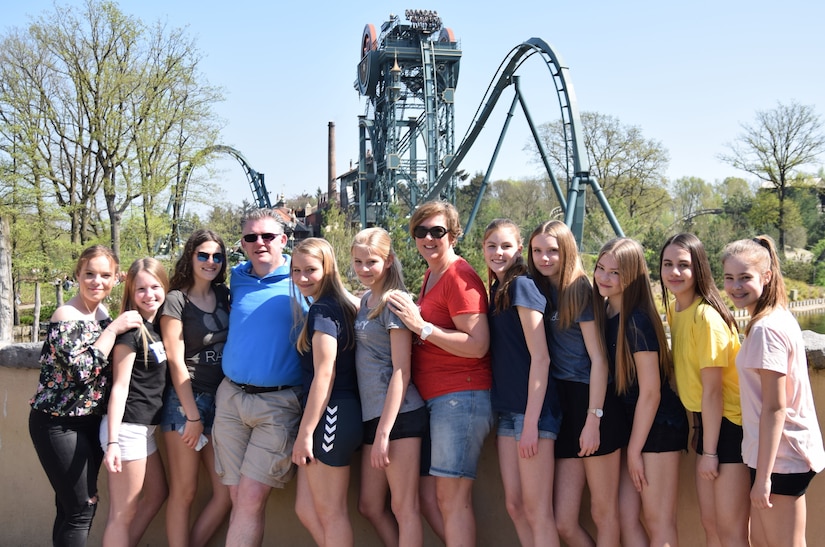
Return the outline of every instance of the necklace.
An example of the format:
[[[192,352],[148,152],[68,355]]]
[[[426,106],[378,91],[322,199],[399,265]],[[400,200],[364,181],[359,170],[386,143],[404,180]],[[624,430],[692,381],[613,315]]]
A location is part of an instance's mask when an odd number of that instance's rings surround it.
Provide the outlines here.
[[[98,307],[97,304],[94,308],[94,310],[90,309],[86,302],[83,298],[82,296],[78,296],[79,299],[83,304],[86,310],[88,315],[92,316],[94,318],[95,315]]]

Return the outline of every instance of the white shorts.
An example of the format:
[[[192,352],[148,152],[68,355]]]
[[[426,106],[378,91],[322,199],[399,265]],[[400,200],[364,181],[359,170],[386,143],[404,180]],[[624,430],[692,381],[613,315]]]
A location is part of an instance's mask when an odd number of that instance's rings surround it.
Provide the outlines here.
[[[158,450],[154,434],[157,427],[156,425],[146,425],[127,423],[121,423],[117,439],[121,452],[121,461],[130,461],[144,459]],[[104,415],[101,423],[99,436],[102,449],[105,453],[108,443],[108,415]]]

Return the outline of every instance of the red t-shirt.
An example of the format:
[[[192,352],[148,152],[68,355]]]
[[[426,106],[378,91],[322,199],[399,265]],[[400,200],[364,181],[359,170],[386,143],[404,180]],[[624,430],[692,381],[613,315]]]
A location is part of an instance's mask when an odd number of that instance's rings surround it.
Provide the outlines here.
[[[491,388],[492,380],[491,366],[489,354],[481,358],[472,358],[456,356],[427,341],[417,340],[412,349],[412,379],[423,398],[428,400],[448,393],[473,390],[486,390]],[[423,319],[443,329],[457,330],[452,317],[465,314],[487,314],[487,295],[483,282],[475,271],[462,257],[452,264],[427,294],[422,294],[430,272],[425,277],[418,303]]]

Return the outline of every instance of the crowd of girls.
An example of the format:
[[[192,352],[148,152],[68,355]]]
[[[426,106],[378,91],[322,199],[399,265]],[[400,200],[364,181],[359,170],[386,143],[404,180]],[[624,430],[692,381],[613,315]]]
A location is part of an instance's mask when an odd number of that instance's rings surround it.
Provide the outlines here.
[[[669,341],[653,295],[643,247],[631,238],[615,238],[600,248],[591,277],[583,268],[573,233],[562,221],[547,221],[533,230],[526,244],[516,223],[500,218],[487,225],[482,242],[488,286],[454,248],[461,234],[457,210],[445,202],[427,202],[413,212],[408,229],[427,268],[417,299],[408,293],[389,233],[378,227],[359,232],[351,243],[351,269],[366,290],[356,298],[344,288],[332,245],[320,237],[298,242],[291,258],[295,339],[303,373],[303,413],[291,457],[298,469],[295,511],[318,545],[352,545],[354,541],[347,503],[351,462],[361,448],[360,510],[385,545],[422,545],[422,516],[447,546],[477,543],[472,491],[484,439],[494,429],[507,510],[521,545],[678,545],[677,514],[679,467],[693,424],[692,446],[696,453],[695,485],[707,546],[805,544],[805,492],[813,476],[825,467],[825,451],[816,418],[800,329],[789,311],[776,249],[768,236],[731,243],[722,252],[725,292],[734,306],[748,310],[751,319],[741,334],[712,277],[710,261],[700,240],[689,233],[669,237],[658,255],[662,302],[670,332]],[[169,282],[162,265],[153,259],[135,260],[125,277],[121,314],[113,322],[102,303],[116,280],[118,262],[109,249],[95,246],[82,253],[77,266],[78,294],[54,313],[41,357],[41,381],[32,403],[29,431],[55,493],[57,513],[53,529],[54,545],[85,545],[97,502],[96,474],[102,461],[109,472],[109,508],[104,545],[135,545],[167,497],[167,536],[170,545],[203,545],[216,532],[230,508],[229,494],[215,474],[211,429],[229,308],[224,243],[215,233],[200,229],[191,236]],[[212,481],[212,496],[190,527],[190,513],[202,462]],[[163,432],[170,474],[168,487],[153,435],[158,425]],[[586,485],[596,538],[578,520]]]

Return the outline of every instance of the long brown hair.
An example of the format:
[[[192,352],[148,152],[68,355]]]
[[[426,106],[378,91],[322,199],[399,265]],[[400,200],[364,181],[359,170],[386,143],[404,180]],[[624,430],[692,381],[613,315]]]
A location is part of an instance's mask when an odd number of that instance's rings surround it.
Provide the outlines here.
[[[762,294],[757,301],[754,311],[745,329],[745,335],[749,334],[751,326],[757,321],[778,307],[788,308],[788,301],[780,264],[773,239],[766,235],[761,235],[751,239],[743,239],[730,243],[723,248],[722,259],[723,266],[728,258],[736,256],[741,258],[757,268],[762,276],[767,272],[771,273],[770,278],[763,288]]]
[[[555,284],[558,291],[558,304],[557,308],[560,328],[565,329],[569,328],[575,320],[593,301],[592,286],[583,267],[574,235],[568,226],[559,220],[550,220],[541,224],[531,233],[529,241],[527,262],[529,271],[537,284],[551,303],[550,294],[552,281],[540,273],[533,259],[532,246],[534,238],[540,235],[546,235],[556,238],[559,249],[560,265],[558,276]]]
[[[495,294],[495,298],[491,303],[494,315],[510,307],[510,287],[514,279],[527,273],[527,267],[520,250],[514,258],[514,261],[507,270]],[[495,232],[499,230],[509,229],[514,233],[518,246],[522,246],[523,241],[519,227],[512,220],[500,218],[494,220],[489,223],[485,230],[482,241],[482,249],[488,238]],[[488,279],[488,287],[490,288],[492,297],[492,287],[497,278],[491,269],[487,267]]]
[[[205,242],[214,242],[219,245],[220,251],[224,258],[220,265],[219,272],[215,279],[212,281],[212,285],[216,285],[224,283],[226,279],[227,262],[226,247],[221,237],[211,230],[202,229],[198,229],[191,234],[184,246],[183,251],[175,266],[174,272],[170,281],[170,289],[184,290],[192,287],[194,283],[194,274],[192,262],[196,249]]]
[[[712,272],[704,246],[696,235],[689,233],[679,233],[668,238],[662,247],[659,264],[663,304],[667,308],[670,300],[670,296],[661,273],[665,250],[672,245],[687,251],[691,258],[691,268],[693,273],[695,294],[699,296],[717,312],[734,334],[738,331],[735,319],[732,313],[725,303],[713,279]]]
[[[329,242],[321,238],[312,237],[301,241],[293,250],[293,256],[300,254],[315,258],[321,262],[323,270],[323,276],[316,300],[326,296],[331,296],[342,308],[345,318],[345,327],[347,334],[347,343],[345,347],[351,347],[354,343],[354,322],[357,310],[349,298],[341,280],[333,249]],[[304,319],[296,344],[297,351],[302,354],[307,353],[311,347],[307,332],[308,325]],[[304,314],[301,310],[301,319]]]
[[[615,360],[616,390],[623,394],[636,380],[636,367],[627,339],[627,325],[631,318],[635,308],[647,315],[654,330],[659,345],[658,358],[660,375],[663,381],[671,381],[673,377],[673,366],[662,320],[656,308],[650,284],[648,271],[642,246],[635,240],[623,237],[613,239],[604,245],[600,251],[596,263],[598,268],[599,260],[606,254],[612,255],[618,264],[618,272],[622,290],[622,299]],[[594,313],[597,324],[603,333],[607,319],[605,307],[606,299],[599,294],[598,286],[594,284],[593,293],[594,307]]]

